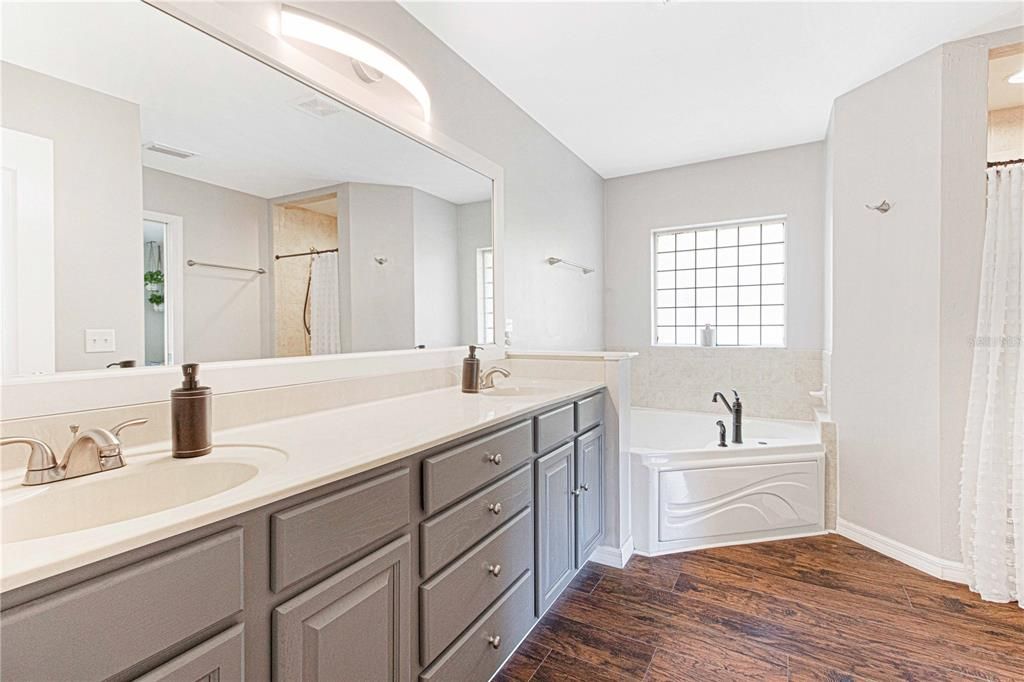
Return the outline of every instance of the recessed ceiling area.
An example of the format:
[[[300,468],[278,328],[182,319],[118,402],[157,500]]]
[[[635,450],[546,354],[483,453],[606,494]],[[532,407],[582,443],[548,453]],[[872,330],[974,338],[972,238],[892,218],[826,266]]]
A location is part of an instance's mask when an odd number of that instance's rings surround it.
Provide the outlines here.
[[[1006,54],[999,56],[993,55],[989,62],[989,106],[989,111],[1024,106],[1024,83],[1010,83],[1008,78],[1024,71],[1024,45],[1017,45],[1005,50]]]
[[[943,43],[1024,23],[1024,6],[1019,2],[721,2],[549,3],[405,2],[403,7],[602,176],[613,177],[823,139],[834,98]]]

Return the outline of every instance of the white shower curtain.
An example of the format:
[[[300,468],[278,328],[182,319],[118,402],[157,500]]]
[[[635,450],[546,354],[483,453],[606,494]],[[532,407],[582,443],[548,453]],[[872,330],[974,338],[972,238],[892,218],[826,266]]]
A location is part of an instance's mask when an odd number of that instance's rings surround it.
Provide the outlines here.
[[[1022,255],[1024,163],[988,169],[988,203],[984,242],[984,256],[977,327],[963,456],[960,515],[962,553],[970,587],[986,600],[999,602],[1024,601],[1024,365],[1021,361]]]
[[[341,353],[340,334],[339,279],[337,253],[322,253],[313,255],[311,279],[310,306],[310,349],[312,355]]]

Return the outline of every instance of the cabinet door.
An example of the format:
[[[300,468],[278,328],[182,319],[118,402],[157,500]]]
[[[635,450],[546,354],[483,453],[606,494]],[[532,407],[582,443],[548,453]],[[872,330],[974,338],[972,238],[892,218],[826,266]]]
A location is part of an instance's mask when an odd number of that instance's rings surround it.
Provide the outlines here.
[[[537,616],[541,615],[554,601],[571,580],[574,574],[574,444],[570,442],[538,460],[536,466],[536,487],[537,513],[536,517],[537,575]]]
[[[411,571],[410,536],[404,536],[276,608],[273,615],[275,679],[281,682],[327,682],[337,680],[373,680],[379,682],[409,679],[411,612],[409,606]]]
[[[603,534],[604,508],[603,510],[604,450],[604,427],[598,427],[576,439],[575,460],[576,490],[576,545],[575,550],[576,568],[581,567],[597,547]]]
[[[244,680],[244,624],[237,624],[226,631],[208,640],[135,680],[135,682],[230,682]]]

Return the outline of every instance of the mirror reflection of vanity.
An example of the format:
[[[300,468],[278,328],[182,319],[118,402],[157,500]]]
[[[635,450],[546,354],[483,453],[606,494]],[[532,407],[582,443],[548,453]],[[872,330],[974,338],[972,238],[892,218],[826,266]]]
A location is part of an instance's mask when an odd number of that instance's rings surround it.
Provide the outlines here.
[[[0,270],[3,376],[8,377],[102,368],[255,359],[494,343],[495,301],[491,179],[143,3],[5,4],[2,56],[3,215]]]

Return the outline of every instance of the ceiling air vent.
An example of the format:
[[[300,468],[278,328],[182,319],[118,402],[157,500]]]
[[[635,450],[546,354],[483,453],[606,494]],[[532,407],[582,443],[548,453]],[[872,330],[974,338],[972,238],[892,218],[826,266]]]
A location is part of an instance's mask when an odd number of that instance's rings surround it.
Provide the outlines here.
[[[325,118],[343,111],[343,106],[334,101],[320,96],[314,95],[314,96],[297,100],[293,102],[293,106],[307,114],[320,118]]]
[[[187,159],[198,155],[196,153],[185,150],[154,142],[152,143],[145,144],[143,148],[147,150],[181,159]]]

